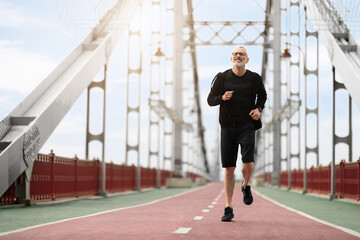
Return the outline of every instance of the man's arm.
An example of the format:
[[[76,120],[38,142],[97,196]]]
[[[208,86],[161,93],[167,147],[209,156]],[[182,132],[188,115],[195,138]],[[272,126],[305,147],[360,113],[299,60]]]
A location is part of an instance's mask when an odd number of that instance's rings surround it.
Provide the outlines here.
[[[267,100],[267,94],[262,80],[260,76],[260,79],[258,79],[259,83],[257,100],[255,106],[256,109],[257,107],[260,112],[264,109],[266,100]]]
[[[207,101],[210,106],[215,106],[220,104],[222,100],[222,95],[223,95],[220,88],[220,82],[221,82],[219,77],[221,73],[218,73],[215,77],[212,84],[210,92],[208,96]]]

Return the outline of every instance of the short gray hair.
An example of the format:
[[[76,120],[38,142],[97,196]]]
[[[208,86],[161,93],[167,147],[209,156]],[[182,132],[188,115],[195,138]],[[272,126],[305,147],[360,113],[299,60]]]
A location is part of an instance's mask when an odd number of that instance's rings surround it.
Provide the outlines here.
[[[235,47],[234,50],[237,48],[241,48],[245,50],[247,57],[248,55],[247,49],[243,46],[239,45]]]

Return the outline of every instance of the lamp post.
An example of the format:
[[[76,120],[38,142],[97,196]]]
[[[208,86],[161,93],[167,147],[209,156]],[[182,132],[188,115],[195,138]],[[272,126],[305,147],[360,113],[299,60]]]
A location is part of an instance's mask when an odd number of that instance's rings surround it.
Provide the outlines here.
[[[161,48],[160,43],[161,45],[161,41],[158,41],[151,43],[143,47],[141,53],[141,62],[142,64],[142,59],[143,51],[149,47],[154,46],[152,45],[158,44],[158,46],[157,51],[152,55],[158,57],[163,57],[166,55],[162,52]]]
[[[160,162],[160,157],[158,156],[157,168],[156,173],[156,182],[157,188],[161,189],[161,179]],[[159,58],[161,57],[165,57],[165,54],[161,51],[160,42],[159,40],[159,47],[157,49],[156,53],[153,55]],[[159,79],[160,77],[160,71],[161,73],[160,68],[160,61],[159,64]],[[151,132],[151,129],[150,130]]]
[[[299,99],[300,97],[300,80],[299,82],[298,89],[298,93],[292,93],[291,90],[291,82],[290,78],[291,66],[291,61],[288,66],[289,67],[288,72],[289,75],[288,78],[289,83],[288,88],[289,88],[288,95],[288,99],[290,111],[289,110],[290,114],[286,117],[288,118],[287,129],[288,133],[287,138],[287,154],[288,176],[288,189],[290,190],[292,186],[291,184],[292,180],[291,163],[292,156],[291,149],[291,129],[292,125],[297,126],[299,130],[298,135],[298,154],[294,155],[295,157],[297,156],[299,160],[299,170],[300,168],[300,115],[298,118],[298,123],[296,124],[291,124],[292,112],[292,104],[290,104],[293,100],[291,99],[293,95],[297,95]],[[299,45],[292,44],[288,42],[286,42],[286,47],[281,55],[282,58],[285,58],[290,59],[292,56],[288,47],[288,45],[296,47],[303,56],[303,72],[305,76],[306,74],[306,70],[305,55],[302,49]],[[307,183],[306,161],[305,159],[304,176],[304,194],[306,191],[307,187],[306,183]],[[300,68],[300,56],[299,54],[298,62],[299,70]],[[300,69],[299,71],[299,81],[300,79]],[[299,108],[300,106],[300,100],[298,100],[299,102]]]
[[[290,114],[286,114],[287,123],[287,127],[286,132],[287,130],[286,137],[287,137],[286,142],[287,145],[286,148],[287,167],[288,171],[288,190],[292,189],[291,188],[291,178],[292,180],[291,171],[291,133],[290,128],[291,128],[290,124],[290,120],[291,118]],[[286,64],[286,77],[288,82],[287,85],[287,100],[290,104],[291,97],[290,96],[291,89],[290,91],[291,85],[291,76],[290,72],[291,70],[290,61],[291,55],[289,51],[289,49],[286,45],[286,47],[281,55],[281,58],[286,59],[287,59]],[[291,104],[287,106],[289,106],[290,110],[289,112],[291,112]]]
[[[286,48],[284,48],[284,52],[281,55],[282,58],[291,58],[292,56],[290,52],[290,48],[288,48],[288,45],[291,46],[298,48],[301,53],[303,56],[303,73],[305,76],[306,72],[306,64],[305,59],[306,61],[306,56],[302,48],[298,45],[287,42],[284,44],[286,44]]]
[[[313,152],[317,156],[316,163],[319,167],[319,117],[318,113],[319,103],[319,80],[318,73],[319,63],[318,40],[317,43],[317,51],[312,54],[316,54],[316,68],[312,67],[311,71],[307,67],[307,56],[306,51],[304,55],[304,52],[299,46],[291,44],[299,49],[303,55],[304,65],[305,87],[305,138],[304,136],[305,142],[305,146],[304,169],[304,180],[303,187],[304,185],[303,193],[307,193],[307,168],[308,154]],[[308,75],[315,75],[316,80],[316,107],[311,107],[313,108],[308,107]],[[309,123],[316,124],[316,138],[312,137],[312,139],[315,139],[315,146],[308,146],[308,115],[312,114],[315,115],[317,119]],[[332,183],[335,181],[335,175],[332,175],[331,179]],[[307,41],[305,41],[305,50],[307,46]]]
[[[157,188],[161,188],[161,181],[160,160],[159,152],[160,144],[160,136],[156,136],[158,137],[158,147],[157,151],[153,152],[151,149],[151,145],[152,139],[151,135],[152,129],[152,124],[157,124],[158,128],[159,129],[160,128],[159,123],[161,116],[158,116],[159,120],[152,122],[152,108],[153,108],[151,104],[152,95],[156,91],[153,91],[152,87],[152,64],[154,63],[151,59],[150,70],[150,72],[149,76],[150,80],[149,93],[150,91],[149,101],[149,105],[150,109],[149,114],[149,127],[148,144],[149,148],[148,155],[148,165],[150,168],[151,162],[151,158],[152,154],[157,154],[157,159],[156,180],[156,186]],[[159,41],[151,43],[143,48],[143,50],[156,44],[158,44],[158,47],[156,52],[152,55],[150,57],[154,56],[158,58],[164,57],[165,55],[161,50],[160,43],[161,45],[161,41]],[[160,63],[160,61],[156,62],[155,63],[159,65],[158,69],[159,73],[158,77],[161,78]],[[160,97],[160,89],[158,93],[159,95],[159,99]],[[140,167],[137,168],[139,168],[138,172],[140,172]],[[159,134],[160,134],[159,130],[158,133]]]
[[[139,63],[138,68],[134,70],[132,69],[128,66],[128,70],[131,71],[138,76],[138,106],[134,108],[129,106],[129,86],[130,82],[129,79],[129,75],[128,73],[127,86],[127,98],[128,114],[132,111],[137,112],[139,116],[140,114],[140,105],[141,99],[140,101],[141,91],[141,75],[143,71],[142,64],[143,57],[143,53],[145,49],[156,44],[159,44],[158,48],[154,55],[158,57],[163,56],[164,56],[163,52],[161,50],[160,45],[161,41],[157,41],[149,44],[142,48],[140,48],[139,59]],[[136,183],[135,189],[139,191],[141,191],[141,170],[139,146],[140,140],[140,116],[138,117],[137,126],[138,131],[137,132],[137,137],[138,141],[136,145],[129,145],[128,140],[129,118],[127,115],[126,122],[126,148],[125,163],[127,166],[128,162],[128,152],[132,150],[138,151],[137,152],[137,157],[136,161],[137,165],[136,170]]]

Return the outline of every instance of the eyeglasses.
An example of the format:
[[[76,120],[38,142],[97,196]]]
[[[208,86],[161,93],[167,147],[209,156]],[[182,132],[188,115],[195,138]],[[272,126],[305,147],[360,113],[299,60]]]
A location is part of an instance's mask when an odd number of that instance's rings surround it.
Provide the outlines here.
[[[247,56],[247,54],[243,52],[234,52],[233,51],[232,56],[238,56],[236,55],[243,56]]]

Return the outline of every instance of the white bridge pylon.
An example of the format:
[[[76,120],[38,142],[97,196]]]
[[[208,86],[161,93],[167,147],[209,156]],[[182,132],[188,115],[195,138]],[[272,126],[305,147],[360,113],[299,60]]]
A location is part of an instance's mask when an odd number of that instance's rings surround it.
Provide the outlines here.
[[[121,35],[128,27],[130,21],[136,10],[140,5],[140,0],[133,0],[129,1],[118,1],[114,6],[98,23],[93,30],[77,48],[47,77],[27,96],[25,100],[21,103],[7,116],[0,123],[0,197],[21,174],[28,169],[26,178],[30,178],[33,163],[37,157],[37,153],[79,97],[92,81],[94,77],[98,72],[107,62]]]
[[[308,0],[301,0],[303,4],[307,7],[311,19],[317,29],[322,40],[327,48],[329,56],[333,65],[342,77],[345,86],[350,95],[354,100],[358,107],[360,107],[360,46],[351,34],[344,23],[340,21],[334,6],[328,1]]]

